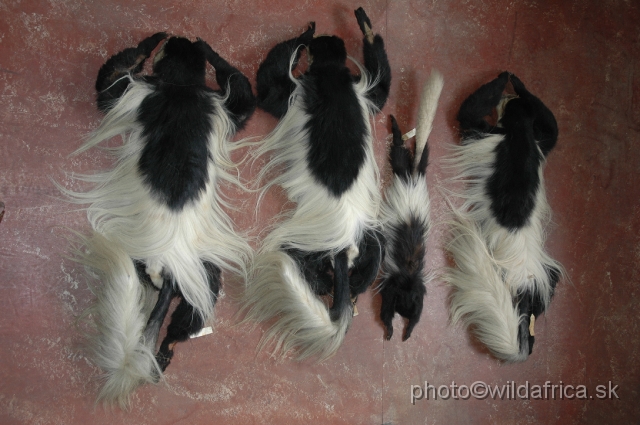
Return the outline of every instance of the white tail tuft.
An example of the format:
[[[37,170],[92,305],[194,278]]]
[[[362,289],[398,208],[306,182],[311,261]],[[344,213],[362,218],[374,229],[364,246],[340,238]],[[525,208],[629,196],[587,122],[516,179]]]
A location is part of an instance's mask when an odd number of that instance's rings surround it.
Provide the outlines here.
[[[422,90],[420,106],[418,112],[416,131],[416,140],[414,160],[414,170],[418,167],[423,151],[433,127],[433,123],[440,95],[443,88],[444,82],[442,74],[437,69],[432,69],[431,73]]]
[[[146,314],[141,311],[145,296],[145,290],[139,280],[132,260],[121,247],[95,232],[91,238],[84,240],[87,251],[79,258],[80,262],[91,269],[100,279],[100,284],[97,288],[97,300],[91,309],[97,332],[90,340],[95,362],[104,372],[104,383],[98,398],[105,401],[118,403],[124,408],[128,406],[130,394],[140,385],[148,382],[153,384],[162,375],[154,355],[156,338],[146,341],[143,335],[147,320]]]
[[[254,261],[254,280],[246,287],[243,305],[249,306],[245,319],[256,322],[262,322],[277,318],[277,320],[265,334],[258,349],[272,342],[276,343],[274,353],[284,354],[295,348],[297,352],[296,359],[301,360],[315,356],[321,361],[331,357],[341,345],[352,318],[352,308],[347,308],[336,321],[332,321],[327,307],[316,295],[305,280],[295,260],[282,251],[273,251],[259,254]]]
[[[472,328],[477,336],[497,358],[511,362],[525,361],[528,356],[528,344],[519,345],[518,332],[520,320],[517,307],[514,307],[510,290],[500,276],[498,267],[485,246],[481,232],[475,223],[454,210],[455,217],[451,224],[451,241],[448,248],[456,263],[456,268],[449,268],[445,276],[446,281],[455,288],[451,301],[451,317],[453,324],[462,321]]]

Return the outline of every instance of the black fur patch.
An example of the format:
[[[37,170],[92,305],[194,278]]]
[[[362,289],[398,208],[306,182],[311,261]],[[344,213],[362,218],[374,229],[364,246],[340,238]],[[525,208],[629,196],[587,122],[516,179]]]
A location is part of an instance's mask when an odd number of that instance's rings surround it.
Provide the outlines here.
[[[558,281],[559,281],[561,275],[561,271],[558,269],[554,267],[549,267],[545,266],[545,268],[549,281],[551,288],[551,294],[552,296],[554,292]]]
[[[207,164],[209,159],[208,142],[212,130],[211,115],[215,112],[205,84],[205,72],[206,60],[204,51],[186,39],[173,37],[163,47],[165,56],[153,66],[157,77],[155,91],[144,99],[139,108],[137,120],[143,125],[143,134],[145,145],[138,164],[139,170],[145,182],[157,196],[173,210],[179,211],[190,201],[198,200],[201,191],[205,189],[208,178]]]
[[[503,226],[512,230],[523,227],[527,223],[535,204],[535,198],[540,182],[538,173],[545,154],[554,146],[557,139],[557,125],[552,114],[541,101],[527,91],[517,77],[511,76],[520,97],[508,102],[500,121],[506,138],[497,148],[495,170],[488,183],[488,191],[492,201],[491,209],[498,222]]]
[[[350,283],[351,297],[353,298],[367,290],[376,279],[382,261],[385,255],[385,239],[383,234],[376,230],[364,232],[365,233],[358,246],[359,253],[354,262],[350,277]]]
[[[309,71],[302,79],[305,94],[306,108],[309,118],[307,125],[309,132],[309,150],[307,160],[308,166],[315,179],[329,190],[331,194],[337,197],[349,189],[356,179],[365,159],[365,146],[366,124],[362,109],[354,89],[350,73],[346,66],[331,62],[324,64],[314,62]]]
[[[392,321],[395,311],[409,320],[403,337],[403,341],[409,338],[413,329],[418,322],[422,313],[424,297],[426,293],[426,288],[423,282],[424,259],[426,250],[425,243],[425,237],[427,230],[420,220],[412,216],[409,221],[392,228],[391,232],[396,236],[389,253],[392,257],[399,270],[386,278],[382,285],[381,293],[382,299],[381,318],[387,331],[387,339],[390,339],[393,333]]]
[[[394,116],[389,115],[392,126],[392,143],[390,153],[390,161],[392,168],[393,174],[406,183],[412,174],[412,169],[415,158],[411,151],[405,146],[400,129]],[[424,147],[418,164],[416,168],[418,175],[425,177],[429,158],[429,146],[427,142]]]
[[[377,277],[379,266],[385,254],[385,242],[384,237],[379,231],[366,232],[358,246],[359,252],[350,271],[349,279],[350,295],[354,298],[368,289]],[[283,247],[284,251],[290,256],[295,259],[307,282],[313,286],[312,290],[319,296],[331,294],[334,284],[334,269],[331,264],[329,252],[325,251],[307,252],[296,249]]]
[[[429,159],[429,145],[425,144],[418,164],[416,170],[419,173],[417,174],[423,177],[426,176],[426,170],[428,165]]]
[[[158,90],[145,98],[138,111],[138,119],[144,127],[143,136],[146,142],[138,164],[140,172],[154,194],[158,195],[171,209],[179,211],[190,201],[198,199],[208,180],[207,164],[209,159],[208,142],[212,128],[210,116],[215,112],[213,106],[203,87],[192,86],[186,87],[178,87],[164,83],[160,83]]]
[[[542,158],[539,152],[531,130],[531,121],[515,103],[521,99],[516,99],[509,102],[503,120],[505,127],[505,138],[496,148],[496,159],[494,165],[494,171],[487,184],[487,191],[491,201],[491,209],[495,218],[502,226],[511,230],[515,230],[526,225],[535,206],[536,196],[540,183],[539,170]]]
[[[305,278],[306,282],[315,287],[310,288],[318,295],[327,295],[331,293],[333,286],[333,268],[330,261],[330,257],[328,251],[309,252],[291,248],[283,248],[284,251],[296,261]]]
[[[145,330],[145,335],[149,332],[153,334],[155,339],[157,337],[167,314],[172,300],[175,297],[176,293],[173,287],[173,281],[166,279],[168,280],[164,280],[163,285],[159,292],[157,301],[149,317]],[[162,368],[163,372],[164,368]]]

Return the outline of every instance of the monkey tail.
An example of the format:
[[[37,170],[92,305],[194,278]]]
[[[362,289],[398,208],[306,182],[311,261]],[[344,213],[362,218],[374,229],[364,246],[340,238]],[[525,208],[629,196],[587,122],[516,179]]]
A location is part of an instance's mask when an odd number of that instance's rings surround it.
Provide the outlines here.
[[[89,342],[95,364],[104,371],[102,388],[97,399],[107,402],[115,402],[124,408],[128,407],[130,394],[139,386],[147,382],[155,383],[161,375],[154,353],[156,338],[144,338],[147,317],[142,309],[145,302],[145,290],[138,277],[133,261],[123,249],[95,231],[92,236],[84,240],[86,251],[80,255],[79,261],[99,276],[100,284],[96,290],[97,300],[89,311],[93,316],[97,333],[91,336]]]
[[[274,354],[279,353],[283,356],[291,350],[296,349],[296,359],[301,360],[315,356],[321,361],[331,357],[338,350],[351,323],[353,312],[350,296],[346,250],[335,256],[334,302],[329,310],[311,288],[295,259],[282,251],[272,251],[259,254],[254,263],[253,278],[245,290],[243,302],[247,312],[244,321],[263,322],[275,319],[273,324],[263,337],[259,349],[270,343],[275,343]]]
[[[427,141],[433,127],[433,123],[440,95],[443,88],[444,82],[442,74],[437,69],[432,69],[431,73],[422,90],[420,106],[418,112],[416,131],[416,139],[414,161],[414,170],[422,170],[426,169],[428,158],[428,152]]]
[[[528,318],[519,315],[518,307],[514,305],[511,292],[500,276],[498,268],[483,242],[482,236],[477,225],[461,214],[454,211],[455,216],[451,226],[451,239],[448,249],[456,263],[456,268],[449,268],[444,278],[454,289],[451,301],[451,317],[453,324],[461,321],[472,328],[479,340],[484,343],[497,358],[510,362],[518,362],[526,360],[529,354],[529,345],[528,332],[519,325]]]

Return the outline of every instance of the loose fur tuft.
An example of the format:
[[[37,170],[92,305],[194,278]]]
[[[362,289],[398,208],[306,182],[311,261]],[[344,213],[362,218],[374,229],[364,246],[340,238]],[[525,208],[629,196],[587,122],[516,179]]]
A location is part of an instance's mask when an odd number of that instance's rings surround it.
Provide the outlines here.
[[[311,289],[319,284],[306,281],[298,263],[286,253],[292,249],[312,253],[322,258],[332,259],[342,251],[359,245],[366,231],[376,229],[380,196],[378,187],[379,172],[374,159],[368,112],[372,107],[363,95],[367,90],[367,79],[363,77],[357,87],[361,100],[367,140],[364,163],[351,187],[337,199],[328,189],[314,179],[306,164],[309,147],[306,125],[308,118],[304,104],[304,88],[299,84],[292,96],[292,104],[277,127],[256,152],[256,156],[273,151],[270,162],[259,172],[259,177],[266,176],[275,169],[284,169],[283,173],[277,176],[263,188],[263,192],[276,183],[287,191],[289,198],[298,205],[295,210],[282,216],[278,226],[265,238],[253,264],[243,303],[248,308],[245,320],[262,323],[277,317],[277,323],[267,332],[261,346],[272,340],[276,341],[276,350],[284,354],[294,347],[298,349],[297,359],[302,359],[316,355],[320,361],[334,354],[341,344],[351,320],[352,312],[350,305],[340,315],[340,319],[335,323],[330,320],[328,310]]]
[[[511,293],[504,283],[500,275],[500,269],[495,263],[483,241],[481,232],[476,224],[463,215],[455,215],[451,225],[451,240],[447,249],[456,261],[456,269],[450,269],[445,276],[446,282],[456,288],[451,299],[451,319],[453,324],[463,322],[472,329],[476,335],[491,351],[497,357],[505,361],[514,362],[526,360],[528,353],[528,340],[520,347],[518,336],[519,322],[527,318],[519,318],[518,310],[513,304]]]
[[[282,171],[263,187],[263,193],[274,185],[280,185],[297,208],[281,215],[278,224],[264,240],[253,264],[243,299],[245,321],[261,322],[274,321],[260,345],[275,343],[275,352],[283,355],[294,349],[298,360],[313,357],[323,360],[333,355],[342,343],[353,316],[352,299],[369,287],[377,274],[383,251],[377,216],[379,209],[379,171],[375,162],[372,141],[370,115],[383,106],[389,91],[384,86],[390,82],[390,73],[381,38],[374,47],[365,37],[365,62],[370,61],[366,71],[358,64],[362,75],[353,78],[345,64],[344,44],[336,37],[311,38],[316,27],[312,24],[303,35],[275,46],[260,67],[257,79],[260,106],[282,120],[255,152],[256,157],[271,153],[270,162],[258,173],[261,180],[277,171]],[[292,71],[298,59],[300,42],[310,44],[313,60],[307,72],[299,79],[293,78]],[[317,296],[333,294],[333,304],[329,309]],[[375,64],[377,79],[371,80],[370,73]],[[285,73],[289,81],[282,80]]]
[[[462,145],[451,147],[453,155],[446,161],[458,174],[451,180],[465,183],[464,192],[455,195],[463,200],[460,206],[451,205],[453,214],[452,233],[449,251],[456,263],[456,268],[449,269],[446,279],[454,288],[451,309],[453,322],[461,320],[473,327],[475,333],[496,357],[508,361],[525,361],[532,350],[534,339],[529,333],[530,316],[536,317],[546,309],[554,292],[556,284],[563,274],[563,267],[544,251],[545,230],[550,218],[550,210],[545,197],[543,170],[545,156],[555,144],[557,137],[557,125],[551,113],[541,101],[529,93],[518,78],[505,72],[493,81],[481,87],[464,102],[458,115],[463,135]],[[501,103],[498,126],[491,127],[483,118]],[[503,97],[503,92],[510,79],[518,96]]]
[[[123,409],[129,406],[129,394],[142,383],[155,383],[161,375],[154,353],[157,334],[151,340],[142,337],[149,316],[139,307],[144,303],[145,295],[150,289],[141,285],[131,258],[122,248],[103,237],[95,231],[92,236],[83,240],[86,251],[77,259],[97,275],[102,284],[97,287],[96,302],[90,311],[94,318],[97,332],[91,339],[90,343],[95,364],[104,371],[102,387],[98,396],[98,400],[117,402]]]
[[[135,75],[154,49],[167,35],[160,33],[143,40],[136,48],[126,49],[110,58],[100,70],[96,84],[99,109],[106,114],[100,126],[76,153],[83,152],[117,136],[122,136],[122,145],[105,149],[113,158],[114,168],[96,174],[73,176],[93,186],[87,192],[74,192],[60,188],[73,202],[87,205],[87,215],[93,229],[92,236],[86,240],[87,253],[78,259],[100,277],[94,311],[96,334],[92,341],[95,361],[105,372],[105,383],[99,397],[126,406],[130,394],[139,384],[157,381],[170,361],[173,345],[197,331],[212,316],[220,285],[220,271],[224,270],[246,276],[245,265],[251,259],[251,247],[234,230],[232,221],[221,207],[228,204],[218,191],[219,184],[240,184],[229,156],[228,141],[255,109],[255,101],[248,80],[201,40],[194,42],[178,37],[169,38],[154,60],[154,76]],[[154,356],[158,334],[174,296],[183,298],[174,314],[157,360]],[[215,67],[220,90],[215,92],[204,85],[206,61]],[[144,292],[160,289],[155,307],[149,312],[144,306]]]
[[[384,202],[381,209],[381,219],[387,244],[387,252],[384,263],[384,279],[381,285],[382,306],[381,317],[386,329],[386,338],[391,339],[393,332],[392,321],[395,311],[409,320],[402,340],[408,339],[421,316],[426,289],[425,284],[429,279],[424,270],[424,259],[426,251],[426,242],[430,228],[430,204],[425,175],[428,161],[428,149],[427,142],[431,129],[443,83],[442,75],[434,69],[423,88],[416,135],[416,151],[412,162],[410,150],[403,146],[401,133],[392,115],[393,144],[391,151],[391,160],[394,176],[392,185],[387,189]]]

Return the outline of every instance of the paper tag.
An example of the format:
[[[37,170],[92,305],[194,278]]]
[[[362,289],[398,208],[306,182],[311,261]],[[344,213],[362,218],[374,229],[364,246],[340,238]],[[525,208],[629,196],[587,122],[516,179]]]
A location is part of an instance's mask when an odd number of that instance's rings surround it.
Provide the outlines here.
[[[210,326],[202,328],[199,332],[190,335],[190,338],[196,338],[200,337],[213,333],[212,327]]]
[[[415,128],[406,133],[402,136],[402,140],[405,141],[415,136],[416,132],[416,130]]]

